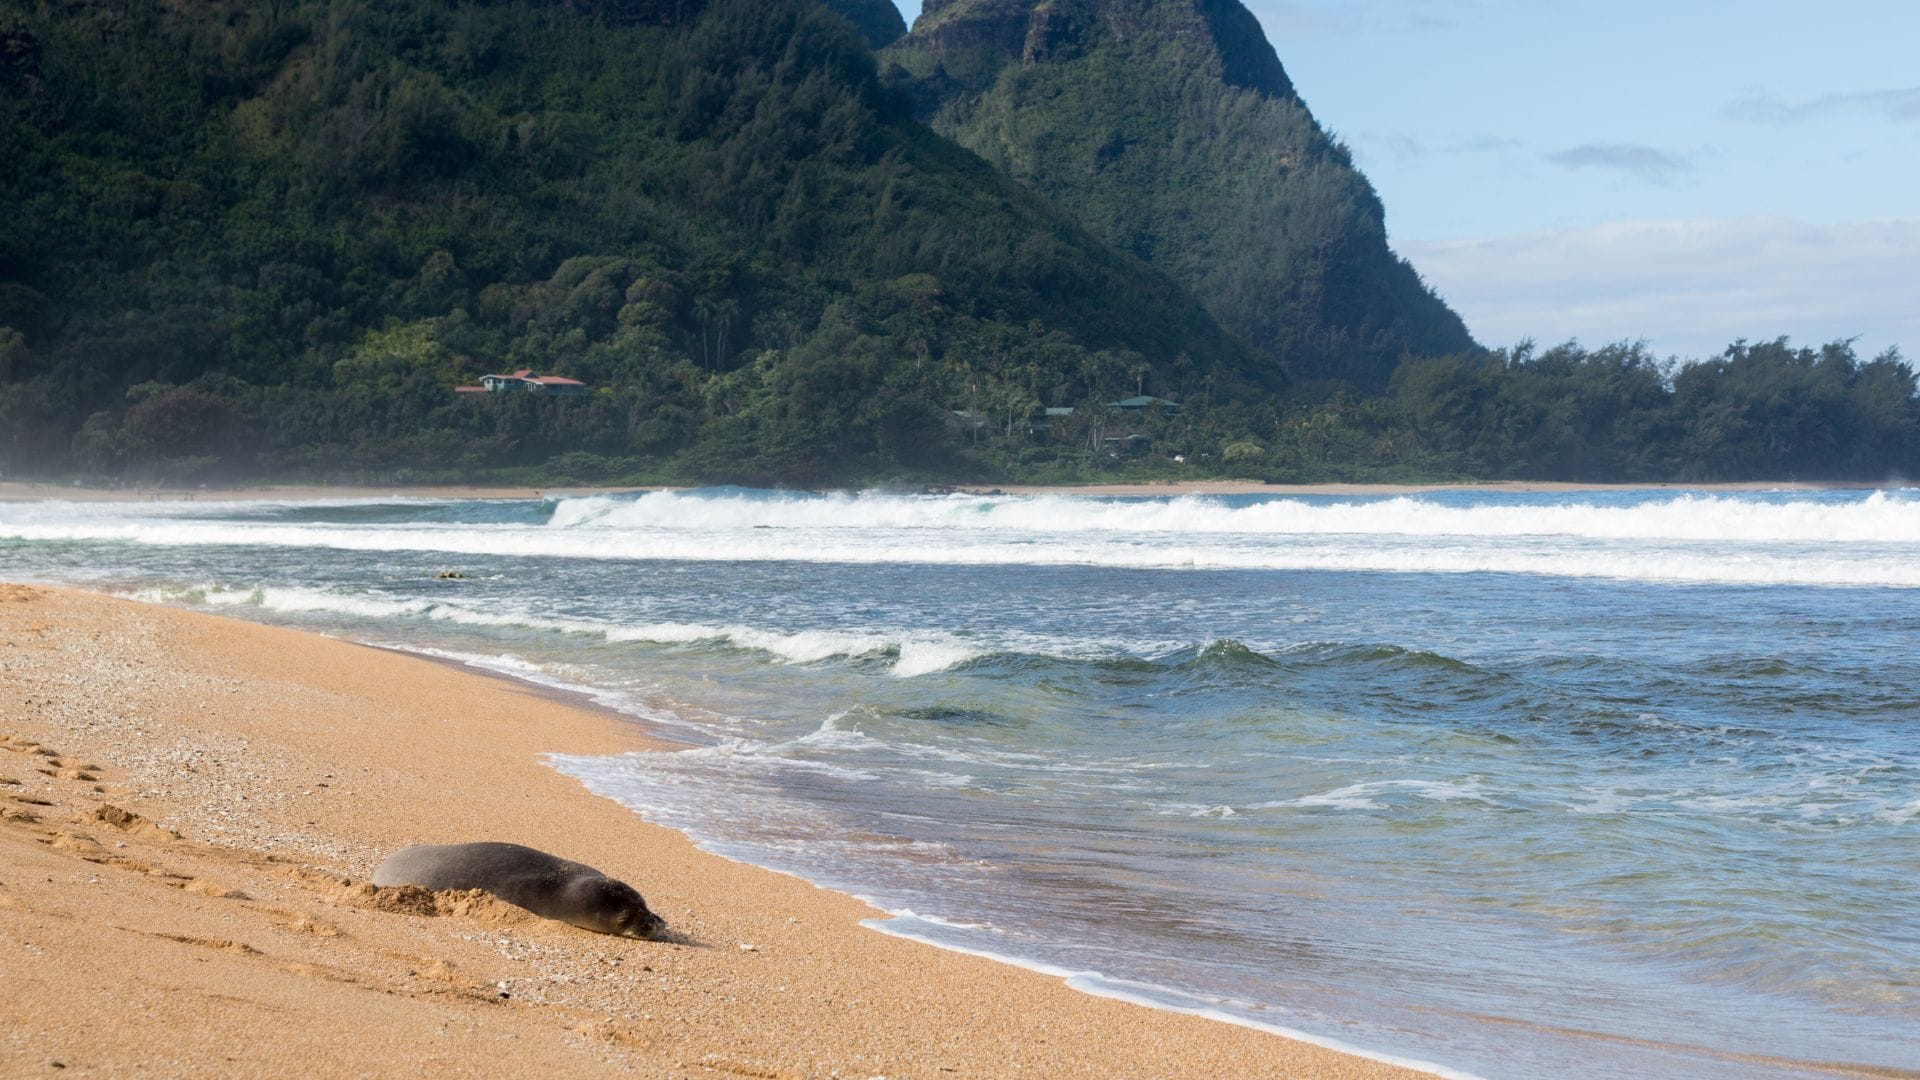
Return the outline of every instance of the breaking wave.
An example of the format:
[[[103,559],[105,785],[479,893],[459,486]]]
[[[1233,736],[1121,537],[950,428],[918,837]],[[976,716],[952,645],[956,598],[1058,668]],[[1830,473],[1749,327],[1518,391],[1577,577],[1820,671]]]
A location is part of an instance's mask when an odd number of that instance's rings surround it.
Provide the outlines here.
[[[1120,500],[1067,496],[986,496],[812,495],[720,489],[559,499],[543,522],[529,520],[525,505],[501,506],[497,521],[370,520],[365,506],[339,508],[348,520],[188,517],[178,507],[60,512],[53,503],[18,512],[0,509],[0,540],[440,553],[478,560],[545,558],[725,562],[802,562],[880,565],[1075,565],[1131,569],[1337,571],[1399,573],[1499,573],[1672,582],[1920,588],[1920,501],[1885,492],[1807,497],[1687,495],[1614,505],[1585,502],[1454,505],[1421,496],[1337,503],[1286,498],[1227,500],[1210,497]],[[921,649],[915,664],[936,662]]]
[[[333,590],[274,586],[239,588],[208,586],[141,590],[131,598],[156,603],[251,608],[277,614],[320,614],[381,621],[420,619],[460,626],[519,629],[596,638],[605,642],[663,645],[710,645],[761,652],[790,665],[861,659],[891,660],[889,673],[901,679],[944,671],[982,657],[987,651],[956,637],[936,631],[923,633],[863,633],[811,630],[788,633],[737,624],[722,625],[676,622],[625,624],[582,619],[555,619],[515,610],[484,610],[457,602],[348,593]]]
[[[810,529],[867,530],[935,529],[993,533],[1114,533],[1481,537],[1559,536],[1599,539],[1767,542],[1867,542],[1920,544],[1920,501],[1876,491],[1848,502],[1801,499],[1783,501],[1688,493],[1657,501],[1614,507],[1578,501],[1556,505],[1448,505],[1417,496],[1327,503],[1295,498],[1264,498],[1240,505],[1212,496],[1141,499],[1104,499],[1070,495],[1031,496],[827,494],[720,491],[663,491],[634,496],[590,496],[558,500],[548,525],[555,529],[666,530]]]

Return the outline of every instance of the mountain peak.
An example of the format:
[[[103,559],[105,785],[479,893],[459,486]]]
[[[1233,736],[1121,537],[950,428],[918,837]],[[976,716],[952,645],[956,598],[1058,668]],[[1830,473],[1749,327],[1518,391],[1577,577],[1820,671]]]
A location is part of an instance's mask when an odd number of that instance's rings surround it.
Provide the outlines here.
[[[1380,391],[1403,356],[1464,352],[1475,347],[1463,324],[1388,247],[1382,203],[1346,150],[1313,120],[1252,13],[1238,0],[928,0],[912,31],[882,54],[889,81],[908,92],[927,123],[1072,213],[1099,238],[1171,274],[1194,293],[1227,330],[1295,375]]]
[[[1214,73],[1229,86],[1255,90],[1269,97],[1292,98],[1295,90],[1255,17],[1237,0],[926,0],[913,29],[914,40],[944,62],[951,57],[974,76],[987,76],[1007,61],[1034,64],[1071,59],[1099,46],[1158,50],[1171,43],[1185,46],[1192,62],[1215,68]]]
[[[873,50],[883,48],[907,34],[906,22],[891,0],[824,0],[825,6],[852,23]]]

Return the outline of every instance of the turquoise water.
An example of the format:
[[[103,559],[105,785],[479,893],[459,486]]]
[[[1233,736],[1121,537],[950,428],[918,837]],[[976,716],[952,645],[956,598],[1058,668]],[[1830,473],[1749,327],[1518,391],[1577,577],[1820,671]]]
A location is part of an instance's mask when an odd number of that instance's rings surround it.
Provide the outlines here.
[[[1058,971],[1085,988],[1279,1028],[1393,1057],[1486,1076],[1820,1075],[1819,1062],[1920,1068],[1920,656],[1920,502],[1898,492],[1447,494],[1359,499],[832,496],[724,490],[508,502],[0,504],[0,577],[71,582],[437,654],[597,696],[686,746],[679,753],[555,760],[556,768],[719,851],[867,897],[896,915],[879,928]]]

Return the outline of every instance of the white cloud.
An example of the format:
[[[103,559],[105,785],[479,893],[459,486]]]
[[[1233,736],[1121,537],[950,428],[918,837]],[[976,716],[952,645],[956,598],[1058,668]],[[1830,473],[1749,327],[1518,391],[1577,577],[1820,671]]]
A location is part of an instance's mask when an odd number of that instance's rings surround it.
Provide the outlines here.
[[[1524,144],[1518,140],[1486,134],[1478,134],[1442,142],[1435,142],[1404,134],[1364,134],[1354,138],[1353,145],[1357,152],[1375,149],[1391,154],[1397,161],[1408,162],[1419,161],[1435,157],[1450,157],[1501,153],[1522,148]]]
[[[1785,102],[1774,96],[1762,94],[1736,101],[1724,111],[1729,118],[1778,125],[1809,123],[1835,114],[1862,113],[1900,122],[1920,122],[1920,87],[1830,94],[1802,102]]]
[[[1546,160],[1567,168],[1600,168],[1630,173],[1647,182],[1663,185],[1669,183],[1679,174],[1692,171],[1695,166],[1692,156],[1674,153],[1643,144],[1631,143],[1601,144],[1588,143],[1545,155]]]
[[[1594,227],[1400,245],[1403,253],[1462,316],[1481,342],[1500,347],[1530,337],[1547,343],[1576,338],[1589,345],[1645,338],[1655,353],[1691,359],[1715,355],[1736,338],[1763,340],[1785,335],[1804,345],[1854,337],[1863,356],[1900,344],[1910,360],[1920,360],[1920,220],[1814,225],[1773,217],[1614,222]]]

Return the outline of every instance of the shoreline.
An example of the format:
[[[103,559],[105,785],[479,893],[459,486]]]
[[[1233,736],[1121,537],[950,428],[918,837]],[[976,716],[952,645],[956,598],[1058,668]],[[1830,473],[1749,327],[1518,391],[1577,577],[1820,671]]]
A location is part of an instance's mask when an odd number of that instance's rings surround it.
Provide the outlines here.
[[[0,585],[0,847],[0,922],[33,956],[0,990],[0,1015],[19,1037],[0,1047],[1,1072],[76,1066],[116,1071],[157,1062],[164,1071],[276,1066],[334,1075],[421,1069],[460,1075],[537,1070],[555,1075],[1113,1075],[1214,1076],[1240,1072],[1359,1077],[1420,1075],[1404,1068],[1221,1022],[1093,996],[1050,976],[861,927],[884,913],[851,897],[697,849],[682,833],[651,824],[544,763],[543,753],[636,754],[663,747],[634,718],[452,660],[363,646],[304,632],[52,587]],[[441,895],[424,911],[360,884],[382,853],[410,843],[502,838],[554,851],[634,882],[673,930],[666,942],[616,940],[537,918],[488,898]]]
[[[1383,496],[1451,492],[1531,494],[1571,494],[1625,491],[1661,491],[1723,493],[1778,491],[1883,490],[1892,485],[1863,482],[1807,482],[1637,483],[1593,483],[1550,481],[1496,481],[1410,484],[1368,483],[1274,484],[1254,481],[1193,481],[1182,482],[1072,486],[1010,485],[999,488],[1003,493],[1025,495],[1219,495],[1264,494],[1287,496]],[[978,494],[982,485],[955,489]]]
[[[1569,494],[1639,491],[1726,493],[1781,491],[1862,491],[1903,490],[1914,485],[1884,481],[1786,481],[1598,483],[1553,481],[1488,481],[1413,483],[1345,483],[1276,484],[1249,480],[1195,480],[1075,485],[975,484],[930,485],[928,489],[978,495],[1122,497],[1129,496],[1193,496],[1263,494],[1286,496],[1387,496],[1447,492],[1534,494]],[[365,500],[405,498],[440,500],[534,499],[692,490],[682,485],[580,486],[539,487],[504,485],[270,485],[206,488],[99,488],[21,481],[0,481],[0,503],[46,501],[98,502],[102,503]],[[873,492],[884,488],[830,489]]]

